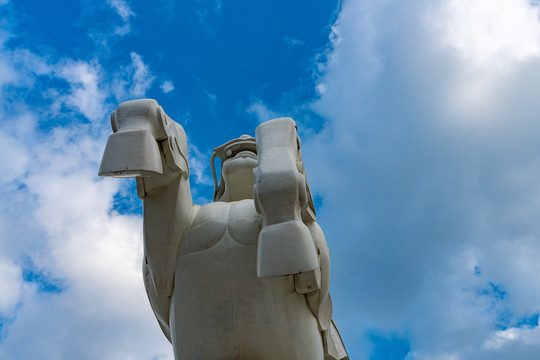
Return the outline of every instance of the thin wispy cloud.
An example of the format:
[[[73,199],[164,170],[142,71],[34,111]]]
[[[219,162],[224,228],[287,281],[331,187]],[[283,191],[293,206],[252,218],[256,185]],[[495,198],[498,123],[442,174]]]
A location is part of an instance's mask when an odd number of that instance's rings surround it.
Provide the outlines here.
[[[135,14],[131,9],[127,2],[124,0],[108,0],[109,5],[116,10],[118,14],[124,22],[128,21],[130,17],[135,16]]]
[[[304,46],[306,45],[305,42],[297,38],[288,36],[285,36],[284,41],[287,47],[287,50],[292,50],[290,49],[297,47]]]
[[[189,153],[188,159],[190,171],[191,175],[192,174],[196,184],[213,185],[213,181],[210,172],[210,154],[201,152],[194,144],[190,144],[188,149]]]
[[[120,102],[135,98],[141,98],[151,86],[154,80],[154,76],[149,68],[144,62],[142,58],[139,54],[133,52],[130,53],[131,63],[124,67],[124,71],[117,74],[114,80],[112,87],[113,92],[118,102]]]
[[[197,3],[198,8],[195,13],[199,24],[204,30],[207,34],[211,36],[215,36],[217,28],[216,24],[216,20],[220,17],[223,10],[223,4],[222,0],[215,0],[212,2],[207,2],[198,0]]]
[[[107,0],[108,4],[115,10],[122,20],[122,25],[116,27],[114,31],[115,35],[123,36],[127,34],[131,31],[131,26],[129,22],[130,18],[136,16],[136,15],[131,9],[128,3],[124,0]]]
[[[273,119],[278,117],[276,112],[272,111],[265,103],[260,100],[257,100],[252,103],[249,106],[246,110],[248,114],[252,114],[256,116],[259,123]]]

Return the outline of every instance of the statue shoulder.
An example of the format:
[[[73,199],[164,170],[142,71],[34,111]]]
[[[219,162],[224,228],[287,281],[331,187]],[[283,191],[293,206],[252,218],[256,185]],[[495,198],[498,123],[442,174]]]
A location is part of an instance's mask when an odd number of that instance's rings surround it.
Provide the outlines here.
[[[211,203],[206,205],[194,207],[191,220],[186,229],[181,239],[178,252],[179,255],[190,253],[207,249],[216,244],[223,235],[227,229],[227,221],[229,206],[227,203]]]
[[[221,221],[225,223],[229,212],[230,204],[223,202],[214,202],[203,205],[194,205],[192,219],[189,225],[189,228],[197,227],[206,222],[211,221]]]

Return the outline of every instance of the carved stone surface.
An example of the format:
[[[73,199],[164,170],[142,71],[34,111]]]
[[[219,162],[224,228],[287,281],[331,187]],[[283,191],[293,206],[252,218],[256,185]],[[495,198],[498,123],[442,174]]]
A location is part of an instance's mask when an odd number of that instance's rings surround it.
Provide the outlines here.
[[[315,220],[315,211],[304,171],[296,125],[291,118],[279,118],[261,124],[256,130],[256,138],[245,135],[216,148],[212,160],[215,185],[214,202],[203,206],[193,204],[189,185],[186,136],[182,127],[167,116],[155,100],[143,99],[122,103],[110,117],[114,133],[109,137],[99,172],[101,176],[136,177],[138,196],[143,199],[144,217],[144,282],[151,306],[164,333],[171,342],[176,360],[226,360],[230,359],[263,360],[334,360],[349,359],[332,317],[332,307],[329,293],[330,271],[329,252],[323,232]],[[214,168],[214,157],[221,158],[221,178],[218,184]]]

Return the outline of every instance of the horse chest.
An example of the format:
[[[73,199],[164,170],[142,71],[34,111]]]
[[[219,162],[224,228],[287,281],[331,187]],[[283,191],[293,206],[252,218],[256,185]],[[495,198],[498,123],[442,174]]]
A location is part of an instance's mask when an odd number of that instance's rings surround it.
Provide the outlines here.
[[[226,239],[231,240],[241,245],[253,246],[257,245],[258,235],[261,229],[261,216],[255,211],[253,200],[243,200],[231,203],[220,202],[212,203],[200,207],[194,218],[182,237],[179,248],[179,255],[200,251],[208,250]]]

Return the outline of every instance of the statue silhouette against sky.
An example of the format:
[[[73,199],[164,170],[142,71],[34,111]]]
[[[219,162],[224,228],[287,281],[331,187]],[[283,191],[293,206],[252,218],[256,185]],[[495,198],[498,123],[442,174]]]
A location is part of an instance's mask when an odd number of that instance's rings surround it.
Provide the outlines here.
[[[144,225],[144,249],[143,270],[145,287],[154,313],[165,335],[172,343],[176,360],[334,360],[349,359],[332,317],[332,306],[329,293],[330,273],[329,252],[323,232],[315,220],[315,211],[304,171],[296,125],[291,118],[274,119],[259,125],[256,130],[256,138],[245,135],[217,147],[211,161],[215,185],[214,202],[201,206],[193,204],[188,176],[187,141],[183,128],[167,116],[155,100],[144,99],[124,102],[110,115],[114,134],[109,137],[99,172],[101,176],[136,177],[138,195],[143,201]],[[216,157],[221,159],[220,179],[218,184],[214,163]]]

